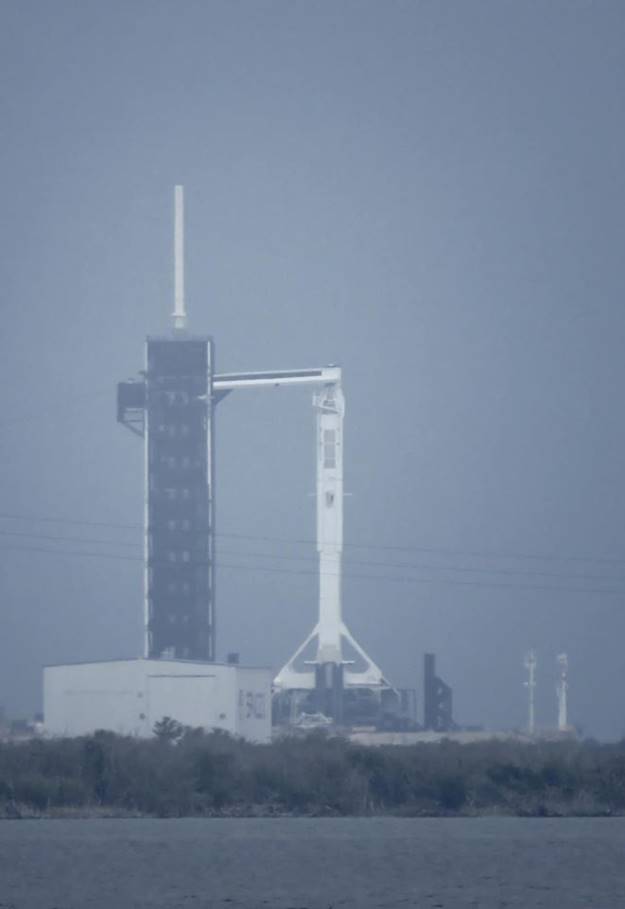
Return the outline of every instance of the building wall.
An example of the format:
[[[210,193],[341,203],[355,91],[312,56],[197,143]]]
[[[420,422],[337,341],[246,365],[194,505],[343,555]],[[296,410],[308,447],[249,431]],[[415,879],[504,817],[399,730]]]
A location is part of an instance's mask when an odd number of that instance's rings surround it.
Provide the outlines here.
[[[236,731],[233,713],[224,702],[224,686],[219,686],[215,674],[182,675],[178,673],[154,673],[147,676],[146,700],[148,731],[153,730],[154,724],[166,717],[170,717],[187,726],[220,727],[232,733]]]
[[[238,685],[236,710],[237,724],[237,734],[252,741],[269,741],[271,736],[271,691],[272,673],[264,669],[238,667]]]
[[[233,665],[167,660],[133,660],[51,666],[44,669],[44,723],[47,734],[72,736],[92,733],[97,729],[105,729],[121,734],[149,737],[156,722],[168,716],[186,725],[208,729],[219,728],[253,741],[268,742],[271,735],[271,670],[254,669]]]

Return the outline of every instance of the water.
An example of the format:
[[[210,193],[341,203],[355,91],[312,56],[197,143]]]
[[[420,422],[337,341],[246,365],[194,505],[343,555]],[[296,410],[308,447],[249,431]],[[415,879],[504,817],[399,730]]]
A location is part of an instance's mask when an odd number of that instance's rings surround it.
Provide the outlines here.
[[[57,820],[0,822],[0,909],[199,909],[369,909],[387,907],[431,909],[511,907],[560,909],[625,908],[625,819],[378,819],[309,819]]]

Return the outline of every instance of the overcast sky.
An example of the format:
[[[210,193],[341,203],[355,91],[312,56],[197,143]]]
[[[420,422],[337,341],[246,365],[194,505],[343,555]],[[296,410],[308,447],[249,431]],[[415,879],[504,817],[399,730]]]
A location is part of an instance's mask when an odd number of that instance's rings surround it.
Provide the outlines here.
[[[624,426],[625,4],[617,2],[309,0],[305,2],[5,0],[0,5],[2,327],[0,353],[0,701],[12,716],[40,709],[42,664],[137,655],[142,647],[142,453],[140,441],[115,423],[115,383],[142,369],[144,336],[167,330],[173,297],[172,261],[173,184],[185,183],[187,209],[187,283],[191,330],[214,336],[219,370],[298,368],[339,362],[344,369],[346,518],[345,619],[357,638],[396,685],[416,685],[424,650],[437,652],[440,674],[454,687],[457,721],[497,728],[522,725],[527,718],[522,656],[529,646],[538,650],[538,722],[547,726],[556,720],[556,653],[569,653],[571,718],[590,736],[625,735],[625,430]],[[314,425],[310,391],[282,389],[232,394],[219,405],[217,421],[218,571],[218,656],[237,649],[243,661],[281,667],[315,621]]]

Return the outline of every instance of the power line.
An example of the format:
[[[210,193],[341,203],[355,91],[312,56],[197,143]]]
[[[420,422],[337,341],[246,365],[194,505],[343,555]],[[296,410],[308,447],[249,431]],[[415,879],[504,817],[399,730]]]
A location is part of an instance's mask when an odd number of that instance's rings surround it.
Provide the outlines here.
[[[606,581],[625,583],[625,578],[606,577],[605,575],[577,574],[519,569],[491,568],[481,568],[451,565],[441,565],[410,563],[405,562],[397,563],[382,561],[362,560],[347,558],[342,561],[345,566],[356,565],[374,568],[381,568],[402,570],[409,569],[420,571],[439,571],[467,574],[481,574],[514,577],[540,577],[583,582]],[[18,531],[0,530],[0,536],[5,536],[59,542],[68,542],[86,544],[106,545],[122,547],[142,548],[143,543],[123,540],[102,539]],[[219,547],[217,554],[221,555],[268,559],[280,561],[317,562],[318,556],[302,556],[280,553],[252,552],[248,550],[226,549]]]
[[[137,523],[119,523],[54,517],[30,514],[29,515],[10,513],[0,513],[0,519],[16,520],[27,521],[35,523],[47,523],[83,526],[104,527],[104,528],[141,530],[144,525]]]
[[[608,575],[537,571],[538,570],[495,568],[482,568],[471,566],[448,565],[381,561],[366,559],[355,559],[348,557],[342,559],[342,564],[347,566],[356,565],[375,568],[404,569],[461,573],[529,577],[540,577],[567,580],[592,581],[608,581],[625,583],[625,577],[612,577]],[[317,561],[319,556],[297,556],[285,554],[254,552],[247,550],[232,550],[224,549],[220,546],[217,551],[220,554],[294,561]]]
[[[408,583],[471,587],[486,589],[503,589],[534,592],[539,591],[613,595],[621,597],[625,596],[625,588],[599,588],[553,585],[534,585],[455,580],[446,578],[424,578],[409,576],[370,574],[343,572],[342,577],[349,580],[383,581],[397,583]],[[85,557],[138,562],[143,562],[142,557],[137,556],[79,550],[61,549],[53,549],[42,547],[29,547],[14,545],[0,546],[0,550],[45,553],[57,556]],[[320,572],[314,570],[290,569],[267,566],[255,566],[235,563],[216,561],[216,569],[229,568],[241,571],[259,572],[318,577]],[[153,560],[147,564],[172,564],[167,560]],[[337,576],[337,572],[323,572],[327,576]]]
[[[474,581],[466,581],[443,578],[419,578],[411,576],[384,575],[347,573],[343,572],[342,577],[348,579],[354,579],[372,581],[386,581],[404,583],[437,584],[488,589],[507,589],[519,591],[542,591],[614,595],[621,597],[625,596],[625,589],[611,588],[600,588],[570,587],[550,585],[520,585],[505,583],[493,583]],[[319,576],[319,572],[277,568],[262,566],[246,566],[218,561],[217,568],[230,568],[234,569],[286,574],[302,574]],[[337,573],[323,572],[327,576],[337,576]]]
[[[407,546],[348,542],[343,544],[345,549],[361,549],[379,551],[392,551],[412,553],[421,552],[446,556],[477,558],[520,560],[535,560],[551,562],[582,562],[600,564],[625,565],[625,558],[572,555],[561,555],[511,552],[507,551],[467,550],[437,547]],[[24,521],[113,528],[128,530],[141,530],[144,525],[136,523],[105,522],[53,517],[29,514],[0,513],[0,519],[19,520]],[[316,545],[316,540],[309,538],[291,538],[222,532],[216,532],[215,537],[259,541],[291,545]]]
[[[55,406],[48,406],[43,412],[36,415],[26,413],[21,416],[0,420],[0,428],[21,424],[36,422],[52,419],[56,421],[61,420],[74,419],[75,414],[67,410],[74,405],[81,405],[90,403],[94,399],[100,398],[111,393],[110,388],[105,390],[77,395],[63,399],[63,403]]]
[[[58,556],[77,556],[92,557],[106,559],[139,562],[143,561],[140,557],[136,556],[83,550],[55,549],[42,547],[13,545],[9,544],[0,546],[0,551],[16,551],[27,552],[46,553]]]
[[[374,550],[378,551],[419,552],[449,556],[488,559],[530,560],[564,562],[580,562],[621,565],[625,564],[625,558],[570,555],[559,556],[555,555],[488,551],[466,550],[436,547],[387,545],[383,544],[344,542],[344,548]],[[287,544],[291,543],[315,545],[317,541],[310,539],[294,539],[266,536],[258,536],[230,533],[218,533],[217,536],[242,539],[257,540]]]
[[[0,536],[23,537],[30,539],[39,539],[49,541],[69,542],[91,544],[96,544],[117,546],[136,547],[140,548],[143,544],[136,542],[123,540],[99,539],[88,537],[67,536],[54,534],[33,533],[25,531],[16,531],[0,530]]]

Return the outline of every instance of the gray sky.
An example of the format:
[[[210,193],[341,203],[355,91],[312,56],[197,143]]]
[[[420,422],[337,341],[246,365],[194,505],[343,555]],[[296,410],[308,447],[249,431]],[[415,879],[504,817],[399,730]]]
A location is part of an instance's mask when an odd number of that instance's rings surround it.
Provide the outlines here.
[[[142,513],[141,443],[115,424],[115,383],[142,368],[144,334],[166,330],[173,297],[171,251],[173,183],[185,183],[187,207],[187,280],[191,329],[214,335],[221,370],[343,365],[346,397],[346,621],[395,684],[414,685],[424,649],[437,652],[441,674],[454,686],[459,721],[507,727],[525,722],[522,655],[530,645],[538,649],[538,720],[555,722],[555,654],[566,649],[571,663],[571,718],[596,737],[625,735],[622,688],[625,671],[625,431],[623,427],[625,168],[625,7],[620,1],[296,2],[4,1],[0,15],[2,325],[0,353],[0,513],[0,540],[0,700],[13,715],[39,709],[42,663],[136,655],[140,647],[142,598],[139,529]],[[310,393],[287,389],[229,396],[218,412],[218,654],[239,649],[243,660],[280,666],[313,625],[316,595],[314,543],[281,543],[263,537],[311,541],[314,534],[314,437]],[[103,524],[36,523],[28,516]],[[80,550],[124,557],[74,555]]]

